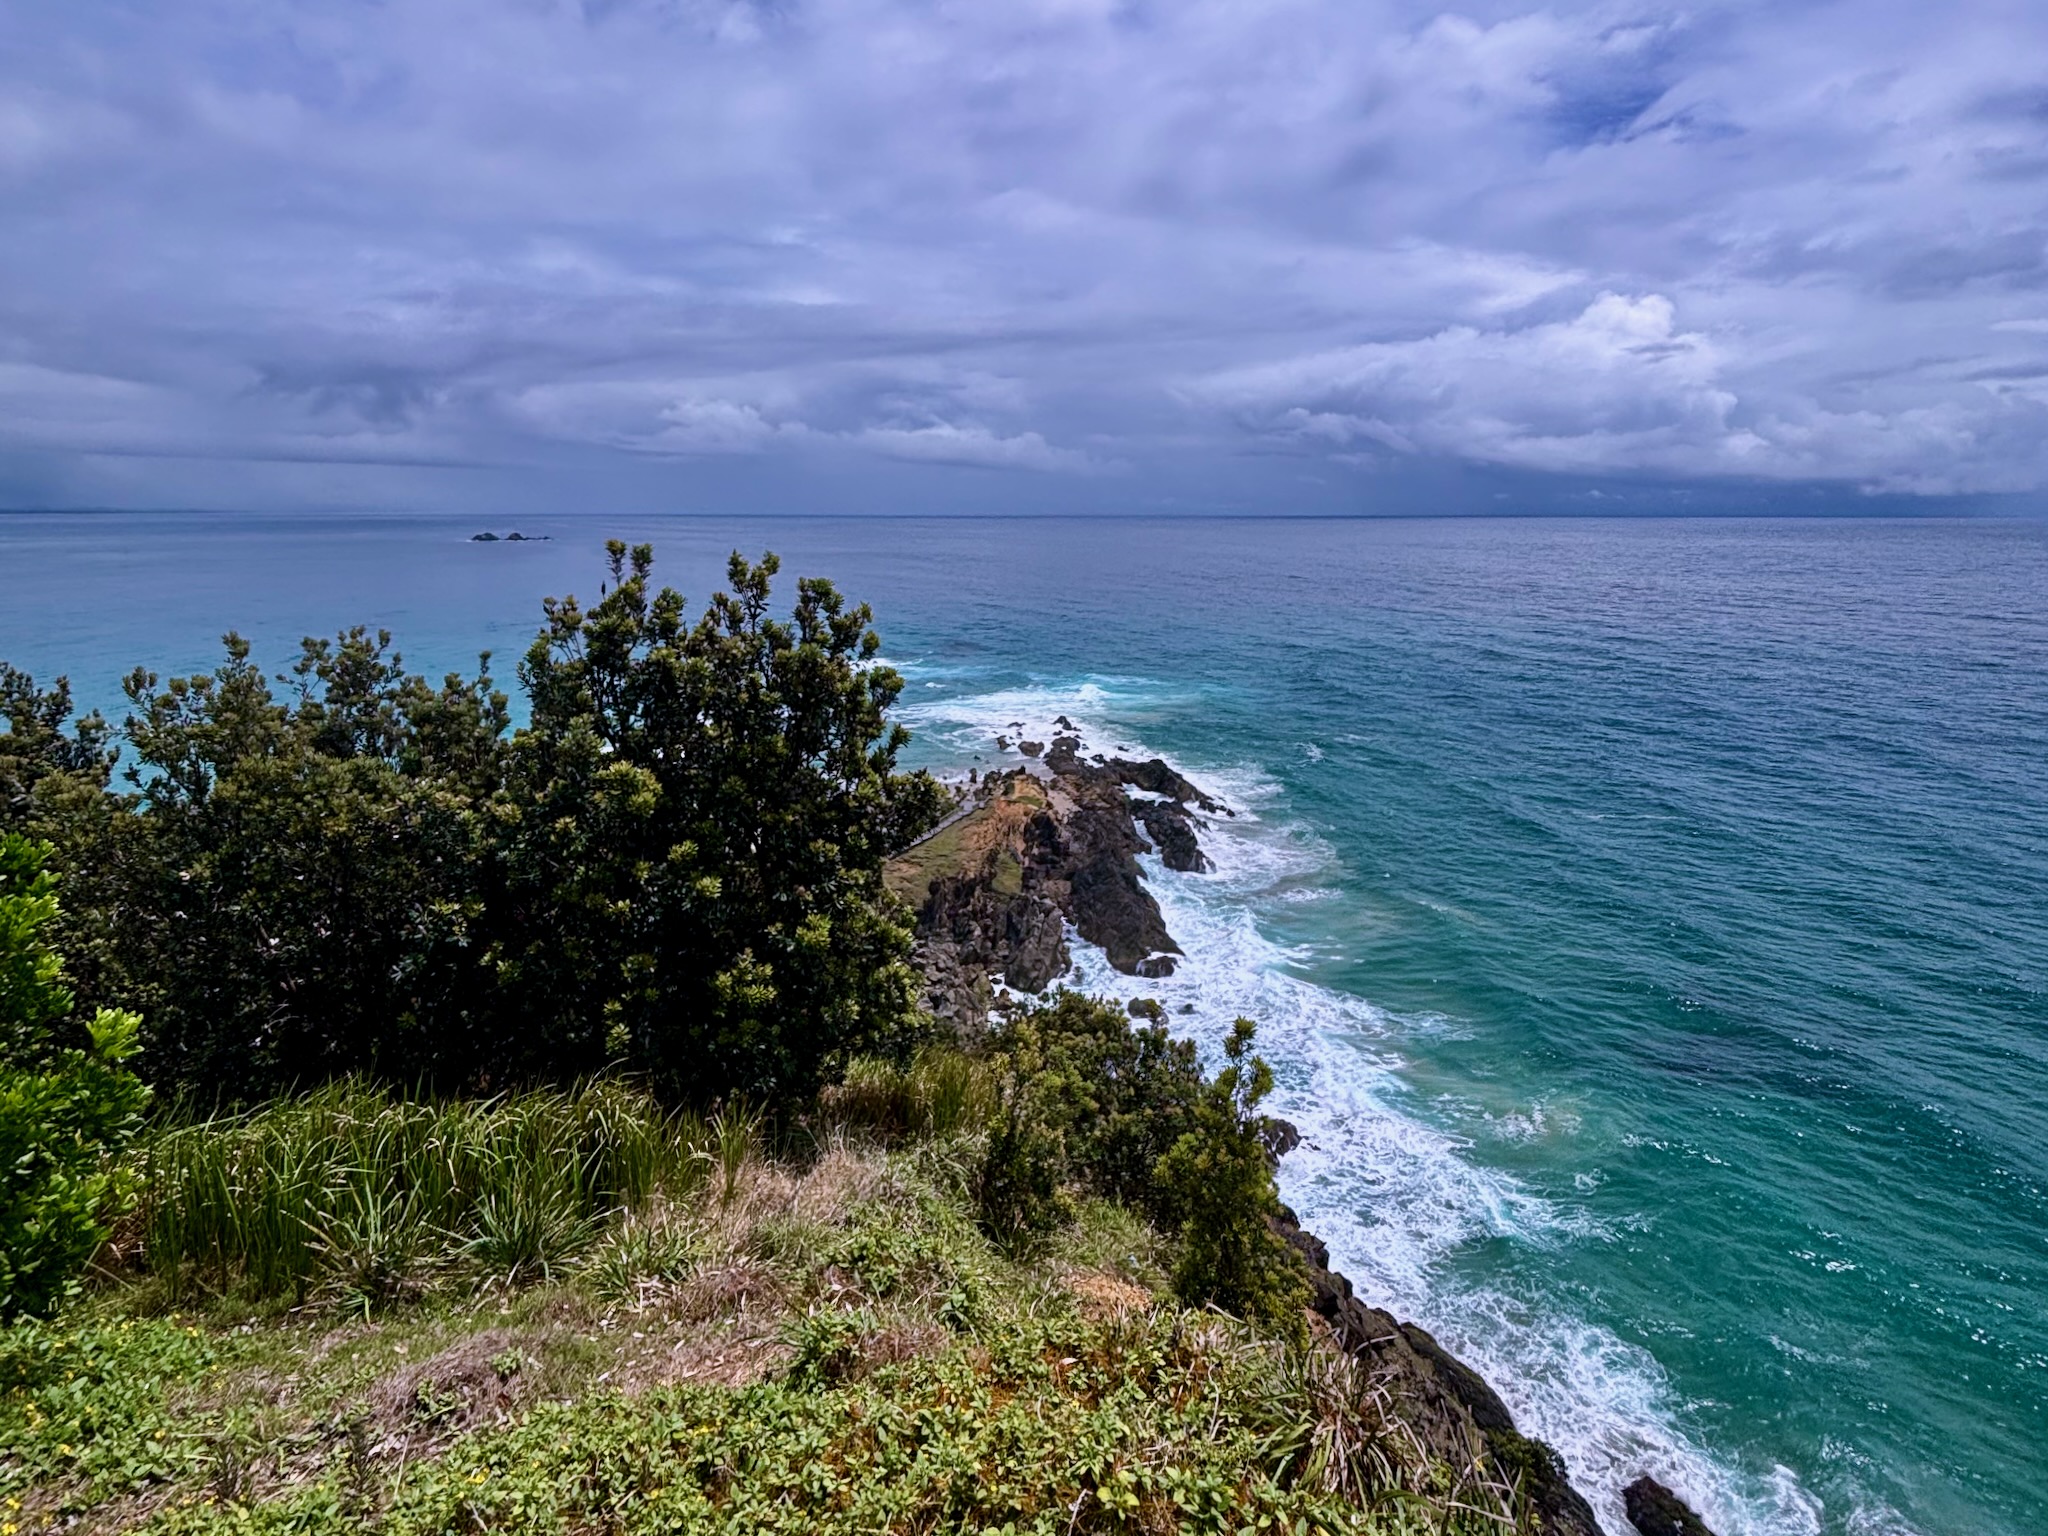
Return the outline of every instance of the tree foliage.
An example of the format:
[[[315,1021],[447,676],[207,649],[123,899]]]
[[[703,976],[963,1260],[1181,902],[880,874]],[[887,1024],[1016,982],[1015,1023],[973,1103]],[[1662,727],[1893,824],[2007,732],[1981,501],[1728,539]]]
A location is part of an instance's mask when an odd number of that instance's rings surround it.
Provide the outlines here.
[[[1259,1108],[1272,1086],[1271,1070],[1251,1050],[1256,1027],[1239,1018],[1225,1047],[1226,1066],[1212,1079],[1205,1078],[1193,1042],[1172,1040],[1162,1024],[1134,1025],[1113,1005],[1064,992],[1053,1003],[1012,1019],[996,1042],[1007,1083],[1004,1112],[992,1125],[978,1192],[983,1223],[993,1237],[1015,1244],[1042,1236],[1064,1218],[1066,1185],[1123,1202],[1179,1238],[1175,1292],[1191,1304],[1214,1304],[1289,1337],[1300,1338],[1309,1293],[1300,1259],[1272,1228],[1280,1209]]]
[[[74,1288],[79,1275],[131,1195],[130,1183],[113,1159],[137,1125],[148,1092],[125,1064],[135,1050],[139,1019],[131,1013],[103,1009],[78,1021],[56,957],[43,936],[56,911],[55,880],[43,868],[48,849],[16,833],[0,834],[0,1317],[47,1316]]]
[[[823,581],[802,580],[788,620],[770,610],[775,558],[730,563],[731,587],[689,624],[680,594],[651,586],[652,550],[612,544],[603,600],[552,599],[519,671],[531,718],[519,731],[484,659],[474,675],[449,674],[438,686],[406,670],[387,633],[350,629],[331,641],[308,639],[290,672],[267,677],[237,634],[212,674],[165,679],[140,668],[126,680],[125,785],[110,786],[113,734],[94,716],[65,731],[69,693],[0,669],[0,825],[49,837],[73,897],[61,932],[79,990],[93,1002],[139,1009],[148,1021],[142,1061],[153,1079],[203,1097],[248,1098],[353,1073],[459,1089],[568,1078],[623,1064],[690,1098],[807,1090],[850,1055],[900,1047],[914,1024],[907,927],[881,890],[881,861],[936,817],[944,796],[929,776],[894,770],[905,735],[885,718],[902,684],[876,657],[870,614]]]

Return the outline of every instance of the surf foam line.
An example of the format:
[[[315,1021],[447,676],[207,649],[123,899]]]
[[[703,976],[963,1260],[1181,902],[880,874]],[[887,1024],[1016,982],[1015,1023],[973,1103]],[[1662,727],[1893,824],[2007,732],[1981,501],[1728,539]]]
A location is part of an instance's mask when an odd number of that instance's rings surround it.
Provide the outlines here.
[[[1279,784],[1255,765],[1188,764],[1144,746],[1138,727],[1180,713],[1195,697],[1130,678],[1099,677],[918,701],[902,712],[926,746],[942,746],[943,766],[1000,767],[1020,760],[995,751],[996,734],[1050,742],[1065,715],[1092,750],[1161,757],[1238,811],[1236,819],[1211,818],[1201,840],[1216,869],[1202,876],[1168,871],[1155,856],[1141,861],[1168,928],[1187,953],[1171,978],[1141,979],[1115,972],[1100,949],[1072,938],[1076,965],[1059,984],[1117,1000],[1156,998],[1176,1033],[1196,1040],[1213,1067],[1234,1018],[1252,1017],[1277,1084],[1270,1108],[1299,1127],[1304,1142],[1281,1166],[1282,1193],[1365,1299],[1420,1324],[1481,1371],[1508,1404],[1521,1428],[1553,1445],[1612,1536],[1630,1536],[1619,1490],[1645,1471],[1678,1490],[1722,1536],[1819,1536],[1823,1506],[1790,1467],[1751,1473],[1709,1453],[1680,1426],[1675,1390],[1654,1357],[1532,1285],[1524,1292],[1461,1283],[1446,1263],[1457,1249],[1491,1239],[1536,1249],[1607,1239],[1607,1231],[1585,1209],[1539,1196],[1466,1155],[1470,1144],[1431,1125],[1402,1076],[1404,1044],[1443,1023],[1393,1017],[1362,997],[1311,983],[1293,972],[1307,956],[1272,941],[1260,927],[1261,910],[1328,889],[1336,856],[1309,826],[1286,817]],[[1832,1529],[1913,1533],[1882,1504],[1833,1513]]]

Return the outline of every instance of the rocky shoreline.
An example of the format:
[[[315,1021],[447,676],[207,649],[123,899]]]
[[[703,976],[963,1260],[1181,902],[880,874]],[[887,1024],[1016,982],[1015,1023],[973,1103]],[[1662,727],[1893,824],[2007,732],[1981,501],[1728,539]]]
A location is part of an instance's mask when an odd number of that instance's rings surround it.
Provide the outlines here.
[[[1217,818],[1236,814],[1164,762],[1088,754],[1078,731],[1062,716],[1050,744],[999,735],[998,751],[1018,754],[1016,765],[968,779],[955,815],[889,866],[888,884],[917,914],[915,960],[925,980],[925,1006],[967,1038],[986,1030],[991,1014],[1015,1005],[1017,995],[1041,993],[1072,966],[1069,933],[1101,948],[1115,969],[1134,978],[1170,976],[1182,954],[1144,881],[1138,855],[1156,851],[1171,870],[1199,872],[1210,868],[1199,834]],[[1434,1458],[1518,1486],[1539,1536],[1603,1536],[1602,1525],[1550,1446],[1521,1434],[1496,1391],[1425,1331],[1357,1298],[1348,1279],[1330,1268],[1327,1246],[1286,1211],[1277,1228],[1308,1264],[1316,1313],[1333,1345],[1369,1364],[1402,1422]],[[1642,1536],[1712,1536],[1695,1514],[1668,1489],[1645,1476],[1624,1491],[1626,1515]],[[1299,1141],[1292,1127],[1274,1120],[1271,1149],[1277,1160]]]

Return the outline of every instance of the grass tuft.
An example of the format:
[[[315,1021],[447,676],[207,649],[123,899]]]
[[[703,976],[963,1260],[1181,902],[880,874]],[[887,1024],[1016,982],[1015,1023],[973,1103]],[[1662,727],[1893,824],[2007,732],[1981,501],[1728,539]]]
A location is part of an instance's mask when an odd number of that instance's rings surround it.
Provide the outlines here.
[[[592,1242],[608,1215],[644,1206],[659,1189],[684,1194],[703,1179],[704,1127],[622,1084],[601,1081],[572,1092],[540,1092],[450,1103],[408,1101],[361,1083],[342,1083],[245,1114],[209,1118],[160,1130],[142,1147],[144,1201],[139,1215],[143,1260],[175,1300],[195,1287],[259,1298],[325,1295],[367,1312],[450,1268],[516,1280],[549,1277]]]

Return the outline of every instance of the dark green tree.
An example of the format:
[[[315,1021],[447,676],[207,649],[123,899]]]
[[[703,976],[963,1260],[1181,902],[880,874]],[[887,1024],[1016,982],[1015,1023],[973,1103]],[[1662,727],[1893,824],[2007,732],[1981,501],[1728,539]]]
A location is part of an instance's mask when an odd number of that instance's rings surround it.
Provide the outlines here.
[[[870,616],[822,581],[801,581],[788,619],[770,615],[772,555],[756,566],[734,556],[731,586],[691,625],[676,592],[650,587],[651,552],[612,544],[606,595],[587,611],[571,597],[545,604],[546,625],[520,667],[532,718],[515,736],[487,668],[434,685],[406,671],[383,632],[307,641],[290,673],[268,678],[236,634],[212,674],[163,680],[141,669],[127,679],[126,788],[109,789],[110,737],[96,718],[65,732],[69,693],[0,672],[0,821],[49,835],[73,902],[60,934],[75,982],[89,1001],[139,1009],[148,1020],[145,1061],[154,1079],[203,1097],[247,1098],[354,1072],[451,1089],[488,1088],[631,1066],[684,1098],[805,1093],[847,1055],[891,1051],[917,1032],[905,915],[881,888],[882,860],[936,818],[945,797],[929,776],[895,771],[905,734],[885,718],[902,683],[878,663]]]
[[[450,674],[439,690],[405,672],[386,635],[351,629],[335,641],[307,640],[280,699],[238,635],[227,636],[228,659],[211,675],[167,681],[140,669],[128,679],[131,813],[115,819],[104,846],[107,876],[91,880],[95,990],[141,1008],[150,1019],[148,1062],[153,1075],[204,1094],[254,1095],[353,1071],[459,1083],[488,1052],[493,998],[480,947],[506,703],[483,670],[473,680]]]
[[[0,733],[0,830],[31,833],[57,821],[106,790],[115,758],[110,728],[97,712],[73,721],[70,680],[61,676],[50,690],[39,689],[30,675],[0,661],[0,719],[7,729]]]
[[[850,1055],[900,1048],[916,1023],[907,924],[881,888],[882,861],[934,820],[945,800],[930,775],[895,771],[907,734],[885,718],[902,685],[896,672],[873,661],[879,647],[867,606],[849,607],[829,581],[802,579],[788,622],[769,611],[776,558],[730,560],[729,586],[691,627],[679,593],[651,587],[652,549],[611,542],[608,592],[587,612],[572,598],[547,603],[547,625],[520,666],[533,717],[513,743],[511,781],[520,819],[507,846],[506,873],[516,908],[556,914],[551,932],[513,925],[499,954],[516,996],[539,1013],[527,1033],[539,1038],[571,1037],[580,1060],[600,1049],[649,1071],[687,1098],[808,1090]],[[592,987],[609,1001],[604,1018],[593,1021],[579,1000]]]
[[[1192,1125],[1159,1161],[1155,1173],[1161,1211],[1180,1232],[1181,1246],[1173,1277],[1177,1294],[1192,1304],[1214,1304],[1301,1343],[1306,1337],[1305,1310],[1310,1294],[1302,1258],[1274,1232],[1272,1220],[1280,1210],[1270,1157],[1260,1132],[1265,1122],[1257,1109],[1273,1087],[1270,1067],[1251,1052],[1256,1026],[1239,1017],[1225,1046],[1227,1066],[1204,1087]]]
[[[1042,1120],[1057,1134],[1069,1173],[1095,1193],[1159,1216],[1155,1165],[1195,1123],[1205,1088],[1195,1044],[1173,1039],[1162,1024],[1136,1025],[1121,1008],[1064,990],[1048,1005],[1017,1015],[997,1034],[996,1049]]]

